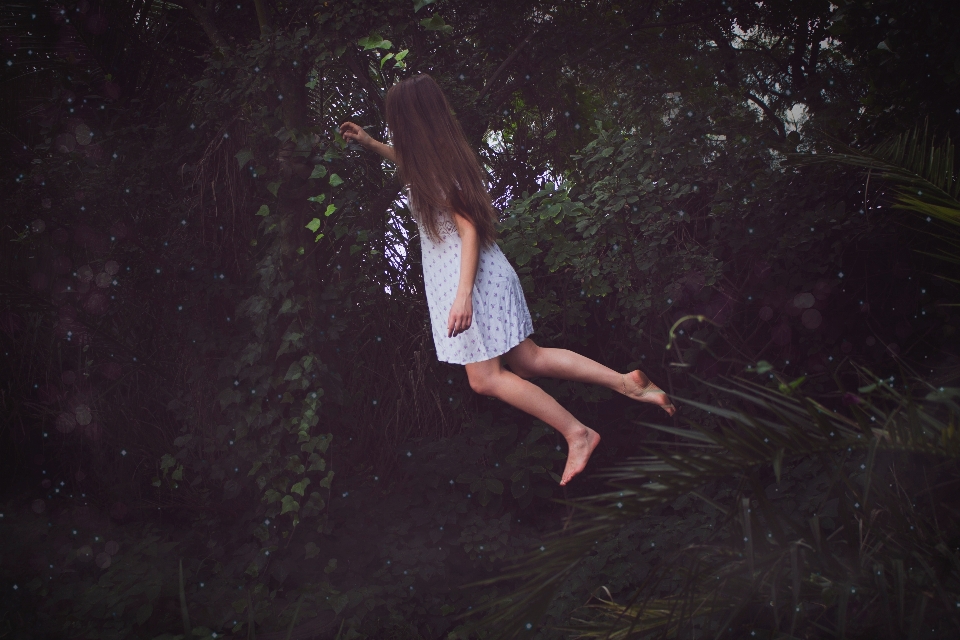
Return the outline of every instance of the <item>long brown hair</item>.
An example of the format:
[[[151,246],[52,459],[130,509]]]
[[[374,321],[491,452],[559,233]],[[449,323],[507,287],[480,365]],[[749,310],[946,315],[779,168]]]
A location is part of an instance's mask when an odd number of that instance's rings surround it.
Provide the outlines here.
[[[386,117],[395,152],[399,177],[403,183],[409,185],[411,208],[418,221],[433,239],[439,240],[438,213],[451,208],[471,221],[477,230],[481,246],[487,246],[495,240],[497,216],[484,182],[484,175],[475,152],[471,149],[441,89],[430,75],[422,73],[400,81],[391,87],[386,96]]]

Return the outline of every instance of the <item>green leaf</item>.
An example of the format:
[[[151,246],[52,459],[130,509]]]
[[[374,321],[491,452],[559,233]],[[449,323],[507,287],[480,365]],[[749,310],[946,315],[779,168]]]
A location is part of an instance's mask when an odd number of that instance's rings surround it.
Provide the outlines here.
[[[338,186],[344,182],[336,173],[330,175],[329,181],[330,185],[334,187]]]
[[[425,6],[430,5],[428,4],[432,4],[437,0],[414,0],[414,9],[415,13]]]
[[[311,559],[315,557],[320,554],[320,549],[315,543],[311,541],[305,545],[305,559]]]
[[[440,31],[444,33],[448,33],[452,31],[453,27],[445,23],[442,17],[439,14],[435,14],[429,18],[421,20],[419,24],[427,30],[436,31]]]
[[[237,160],[240,168],[242,168],[254,157],[252,152],[246,149],[243,149],[235,154],[235,157]]]
[[[256,214],[258,216],[268,216],[270,212],[269,207],[266,205],[261,205]]]
[[[319,486],[330,489],[331,484],[332,480],[334,476],[334,471],[330,470],[327,475],[324,479],[319,482]]]
[[[318,194],[320,195],[313,196],[308,198],[308,201],[314,202],[319,204],[323,202],[325,200],[326,196],[325,194]]]
[[[314,168],[309,178],[312,179],[317,179],[326,176],[327,170],[325,166],[318,164]]]
[[[168,454],[164,454],[161,459],[161,470],[165,471],[166,469],[174,467],[176,464],[176,460],[172,455]]]
[[[357,44],[363,46],[364,50],[377,49],[377,48],[388,49],[392,47],[392,43],[388,40],[386,40],[377,35],[374,34],[357,40]]]
[[[279,182],[272,182],[267,185],[268,192],[272,193],[276,198],[280,184]]]
[[[324,574],[330,574],[336,569],[337,565],[337,561],[335,558],[331,558],[328,563],[324,570]]]
[[[383,57],[380,61],[380,67],[382,68],[385,63],[389,60],[394,57],[394,53],[390,53]]]
[[[334,204],[330,204],[327,208],[324,215],[327,217],[331,216],[336,210],[337,209],[335,205]]]
[[[317,218],[313,218],[305,227],[312,232],[317,232],[320,227],[323,223]]]
[[[758,374],[765,374],[773,370],[773,366],[768,362],[764,360],[757,361],[756,367],[747,367],[747,370],[755,372]]]
[[[291,493],[297,493],[302,496],[304,495],[304,492],[307,486],[311,483],[310,479],[305,477],[295,484],[293,486],[291,489]]]
[[[138,608],[135,616],[136,622],[139,626],[143,624],[151,617],[153,611],[153,607],[152,603],[146,603]]]
[[[488,490],[498,495],[502,494],[504,489],[503,485],[501,481],[494,478],[486,478],[484,482],[485,485]]]
[[[282,504],[281,515],[291,511],[295,512],[299,511],[300,506],[297,500],[291,495],[287,495],[283,497],[281,502]]]
[[[409,51],[408,49],[404,49],[399,52],[395,55],[396,62],[400,62],[408,55]]]
[[[298,362],[294,362],[290,364],[283,380],[288,381],[296,380],[300,378],[303,372],[302,368]]]

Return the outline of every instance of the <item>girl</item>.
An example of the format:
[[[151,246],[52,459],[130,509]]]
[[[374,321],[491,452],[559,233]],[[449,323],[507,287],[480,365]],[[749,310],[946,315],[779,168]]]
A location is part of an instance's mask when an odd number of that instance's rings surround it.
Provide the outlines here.
[[[340,126],[342,138],[355,141],[396,164],[401,182],[408,187],[408,201],[420,233],[425,287],[435,345],[440,361],[465,365],[470,387],[477,393],[498,398],[558,429],[569,445],[568,456],[560,485],[565,485],[583,470],[601,437],[580,422],[553,398],[527,379],[541,376],[599,384],[636,400],[660,405],[671,416],[676,410],[665,394],[638,369],[623,375],[586,357],[564,349],[541,348],[528,337],[533,331],[532,322],[517,275],[494,240],[497,216],[484,183],[484,173],[442,91],[430,75],[424,73],[405,79],[391,87],[386,96],[386,117],[393,147],[374,140],[357,124],[346,122]]]

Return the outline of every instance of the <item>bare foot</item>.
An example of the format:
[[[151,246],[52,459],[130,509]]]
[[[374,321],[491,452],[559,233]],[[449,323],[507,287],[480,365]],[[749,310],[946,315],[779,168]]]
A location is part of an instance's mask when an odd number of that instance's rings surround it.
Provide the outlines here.
[[[627,374],[622,374],[622,388],[621,393],[633,399],[658,405],[662,407],[670,416],[674,415],[676,409],[665,393],[658,387],[640,370],[635,370]]]
[[[593,451],[600,441],[600,437],[598,433],[588,427],[584,427],[584,432],[580,435],[568,440],[568,456],[560,486],[564,486],[574,477],[584,469]]]

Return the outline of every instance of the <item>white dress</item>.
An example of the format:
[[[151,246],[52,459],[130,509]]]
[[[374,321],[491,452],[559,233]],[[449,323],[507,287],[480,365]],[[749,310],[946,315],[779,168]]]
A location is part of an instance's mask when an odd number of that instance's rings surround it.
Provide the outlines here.
[[[461,257],[461,240],[453,220],[447,215],[442,215],[439,226],[441,242],[432,241],[423,227],[419,226],[422,250],[422,261],[426,294],[430,315],[433,336],[439,361],[457,364],[465,364],[489,360],[507,352],[533,333],[532,321],[517,274],[496,243],[481,249],[472,297],[473,317],[471,327],[454,337],[448,337],[448,319],[459,285]]]

